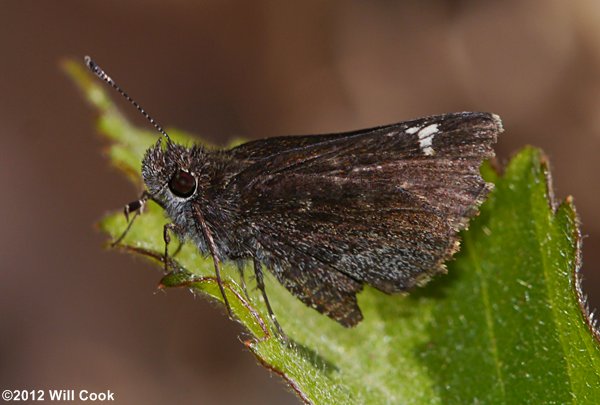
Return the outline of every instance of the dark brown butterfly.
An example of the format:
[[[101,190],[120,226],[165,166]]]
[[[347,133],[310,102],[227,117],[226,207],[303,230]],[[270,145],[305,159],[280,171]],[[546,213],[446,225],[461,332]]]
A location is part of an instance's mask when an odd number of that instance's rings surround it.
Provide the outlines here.
[[[165,137],[147,151],[142,163],[142,173],[147,190],[142,199],[129,205],[127,211],[135,211],[149,198],[161,205],[173,222],[168,227],[183,239],[192,241],[200,251],[212,255],[219,283],[221,261],[251,262],[270,314],[279,329],[265,291],[262,270],[263,265],[294,295],[307,305],[348,327],[355,325],[363,318],[355,297],[366,283],[386,293],[402,292],[424,283],[432,276],[445,271],[444,263],[459,249],[458,231],[464,229],[492,187],[479,176],[481,162],[495,155],[492,148],[503,128],[499,117],[493,114],[465,112],[436,116],[352,132],[324,135],[278,137],[249,142],[228,150],[208,150],[201,146],[184,147],[175,143],[152,121]],[[100,77],[116,87],[110,78],[90,60],[87,65]],[[229,305],[220,283],[228,310]]]

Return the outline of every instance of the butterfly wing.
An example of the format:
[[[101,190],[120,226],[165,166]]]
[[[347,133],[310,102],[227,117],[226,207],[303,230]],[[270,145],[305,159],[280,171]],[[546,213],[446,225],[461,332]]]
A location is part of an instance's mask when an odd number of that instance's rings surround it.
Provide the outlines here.
[[[267,138],[244,143],[233,148],[228,151],[229,155],[237,160],[242,160],[252,162],[256,162],[272,156],[293,150],[297,150],[328,142],[347,138],[358,135],[363,135],[365,130],[348,132],[316,135],[283,136]],[[397,125],[389,125],[376,128],[369,129],[369,131],[395,127]]]
[[[388,293],[404,291],[444,270],[444,263],[458,248],[457,232],[465,227],[490,189],[478,173],[481,162],[493,156],[492,146],[502,129],[499,119],[494,115],[483,113],[460,113],[426,118],[394,125],[321,138],[311,142],[301,139],[298,146],[265,156],[236,176],[230,185],[242,191],[241,208],[255,232],[259,258],[291,292],[307,304],[347,326],[355,325],[361,318],[355,297],[364,282]]]

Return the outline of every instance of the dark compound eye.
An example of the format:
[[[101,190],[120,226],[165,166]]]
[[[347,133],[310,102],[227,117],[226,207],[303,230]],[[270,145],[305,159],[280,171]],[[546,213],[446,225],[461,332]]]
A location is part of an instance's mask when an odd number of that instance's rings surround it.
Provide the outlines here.
[[[177,196],[183,198],[187,198],[191,196],[195,192],[196,186],[196,181],[195,177],[191,174],[187,172],[182,170],[178,170],[173,176],[169,182],[169,188],[172,193]]]

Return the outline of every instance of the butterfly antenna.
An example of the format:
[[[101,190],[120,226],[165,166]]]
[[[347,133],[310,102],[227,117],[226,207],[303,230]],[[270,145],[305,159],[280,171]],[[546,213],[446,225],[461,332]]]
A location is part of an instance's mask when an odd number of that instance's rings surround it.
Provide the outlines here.
[[[118,92],[134,106],[166,139],[170,144],[171,140],[169,136],[166,132],[140,105],[125,92],[122,88],[117,85],[111,77],[106,74],[104,70],[97,65],[89,56],[85,56],[84,60],[87,67],[97,76],[112,87]]]

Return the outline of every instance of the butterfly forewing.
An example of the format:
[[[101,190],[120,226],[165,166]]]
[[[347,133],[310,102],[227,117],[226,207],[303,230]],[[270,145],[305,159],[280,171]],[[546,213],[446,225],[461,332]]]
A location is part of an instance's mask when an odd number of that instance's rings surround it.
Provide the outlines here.
[[[502,129],[499,119],[494,115],[483,113],[459,113],[421,119],[393,125],[348,133],[318,136],[286,137],[271,139],[267,148],[260,140],[240,146],[229,151],[235,157],[251,164],[232,179],[230,186],[243,190],[240,206],[244,218],[255,231],[258,255],[284,286],[304,302],[349,327],[361,319],[355,297],[364,282],[388,293],[404,291],[444,270],[443,263],[457,250],[457,231],[464,228],[491,187],[479,175],[480,162],[493,156],[492,146]]]

